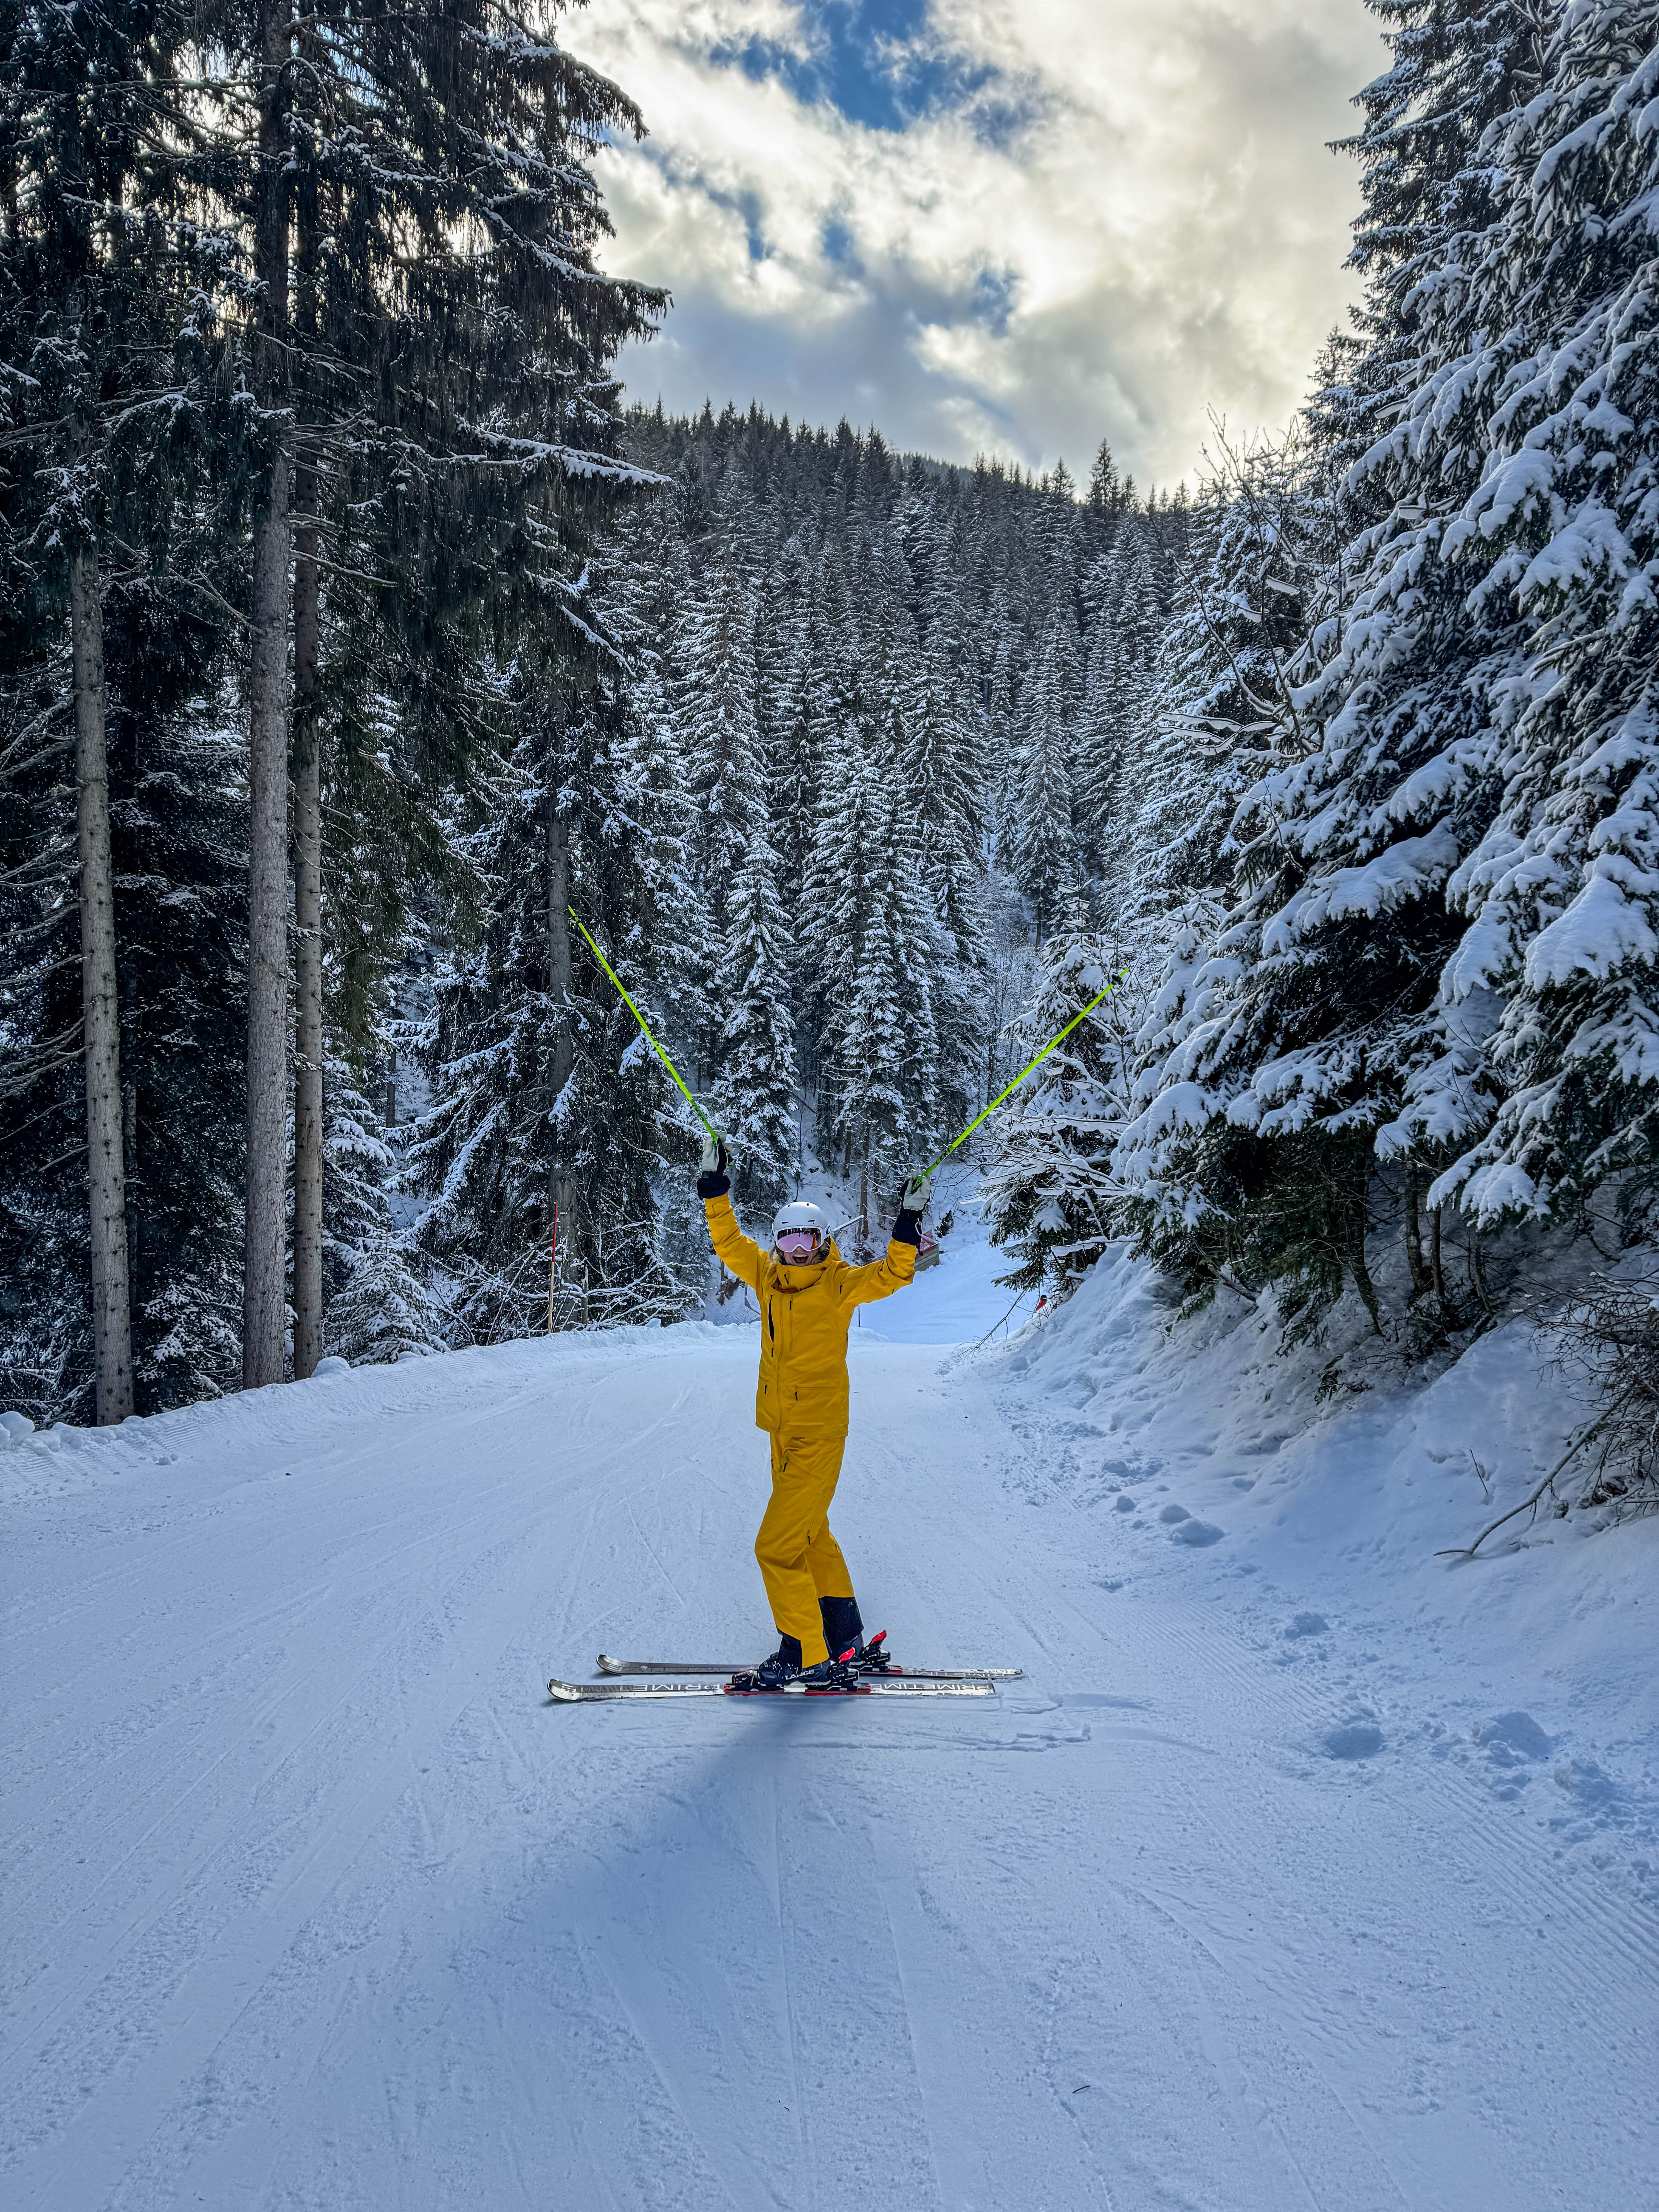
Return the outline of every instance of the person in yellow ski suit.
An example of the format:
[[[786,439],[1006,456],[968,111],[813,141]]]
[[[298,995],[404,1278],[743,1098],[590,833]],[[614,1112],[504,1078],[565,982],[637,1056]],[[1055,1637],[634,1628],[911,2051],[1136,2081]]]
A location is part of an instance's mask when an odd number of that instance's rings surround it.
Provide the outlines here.
[[[914,1176],[908,1184],[884,1259],[854,1267],[842,1258],[817,1207],[799,1203],[781,1209],[769,1250],[739,1230],[729,1195],[728,1158],[724,1142],[706,1140],[698,1185],[715,1252],[726,1268],[755,1292],[761,1315],[761,1351],[755,1423],[771,1437],[772,1493],[754,1549],[781,1641],[780,1652],[757,1674],[775,1671],[778,1681],[805,1673],[810,1680],[862,1644],[862,1625],[847,1565],[826,1517],[838,1480],[848,1425],[848,1331],[854,1307],[890,1296],[913,1280],[929,1179]]]

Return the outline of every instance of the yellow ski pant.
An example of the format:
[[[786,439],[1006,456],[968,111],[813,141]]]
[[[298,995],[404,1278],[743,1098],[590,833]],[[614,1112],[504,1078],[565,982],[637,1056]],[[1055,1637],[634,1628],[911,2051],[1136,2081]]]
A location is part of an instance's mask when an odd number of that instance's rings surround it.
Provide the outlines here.
[[[756,1540],[755,1551],[778,1632],[799,1639],[804,1665],[811,1666],[827,1657],[819,1596],[852,1598],[854,1590],[842,1552],[828,1525],[827,1513],[837,1484],[846,1439],[842,1436],[799,1440],[771,1434],[772,1495]]]

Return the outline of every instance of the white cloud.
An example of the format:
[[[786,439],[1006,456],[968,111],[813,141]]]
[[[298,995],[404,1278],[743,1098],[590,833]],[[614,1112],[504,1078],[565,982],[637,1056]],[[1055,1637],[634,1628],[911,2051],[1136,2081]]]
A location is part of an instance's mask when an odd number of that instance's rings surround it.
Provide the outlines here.
[[[1350,97],[1382,65],[1382,49],[1359,0],[935,0],[904,58],[954,88],[897,129],[872,127],[811,93],[801,67],[823,51],[827,7],[780,0],[597,0],[565,22],[565,41],[620,82],[645,110],[647,142],[602,153],[599,173],[617,230],[606,264],[671,288],[676,301],[661,338],[623,357],[629,392],[680,409],[749,398],[811,422],[874,421],[894,444],[965,459],[983,450],[1043,466],[1060,453],[1084,470],[1102,434],[1144,481],[1191,474],[1211,407],[1243,428],[1284,422],[1304,392],[1314,350],[1354,294],[1343,263],[1358,198],[1352,165],[1324,145],[1353,126]]]

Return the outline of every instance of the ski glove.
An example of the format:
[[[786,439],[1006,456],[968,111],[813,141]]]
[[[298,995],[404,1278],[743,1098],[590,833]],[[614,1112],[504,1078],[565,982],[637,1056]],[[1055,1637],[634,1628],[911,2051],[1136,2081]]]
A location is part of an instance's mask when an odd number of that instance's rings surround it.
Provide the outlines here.
[[[905,1186],[893,1232],[893,1240],[920,1249],[922,1218],[926,1210],[931,1187],[931,1174],[912,1173]]]
[[[731,1157],[724,1139],[704,1133],[700,1163],[700,1172],[696,1186],[697,1194],[701,1200],[725,1195],[729,1192]]]

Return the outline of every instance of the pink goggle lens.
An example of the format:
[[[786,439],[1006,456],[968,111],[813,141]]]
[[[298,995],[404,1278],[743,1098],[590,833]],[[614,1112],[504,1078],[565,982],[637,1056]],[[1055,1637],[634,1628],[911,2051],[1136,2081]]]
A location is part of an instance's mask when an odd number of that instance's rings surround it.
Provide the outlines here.
[[[808,1257],[816,1248],[817,1241],[815,1234],[810,1231],[787,1230],[778,1235],[777,1244],[780,1251],[786,1258],[799,1259]]]

